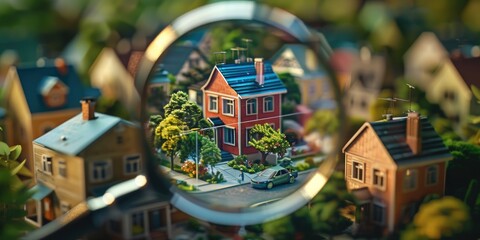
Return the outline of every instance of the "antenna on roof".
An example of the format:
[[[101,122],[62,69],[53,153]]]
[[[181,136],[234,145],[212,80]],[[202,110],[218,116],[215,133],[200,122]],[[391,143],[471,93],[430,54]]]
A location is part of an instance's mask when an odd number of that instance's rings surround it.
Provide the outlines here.
[[[224,51],[220,51],[212,53],[214,54],[215,62],[216,66],[218,64],[225,64],[226,60],[226,52]],[[219,62],[219,57],[221,57],[220,60]]]
[[[234,63],[237,64],[241,63],[241,57],[240,52],[245,50],[244,48],[238,47],[233,47],[232,49],[231,47],[232,55],[232,59],[234,59]],[[236,53],[237,57],[236,59],[235,57],[235,51],[237,54]]]
[[[247,62],[252,62],[253,60],[253,58],[251,57],[249,57],[249,43],[253,41],[252,40],[248,38],[243,38],[242,40],[245,44],[245,49],[244,47],[246,54],[245,53],[246,61]]]
[[[382,115],[387,120],[392,120],[395,106],[395,102],[400,101],[408,102],[406,101],[409,101],[404,99],[398,98],[377,98],[381,100],[389,101],[390,103],[386,110],[386,113]],[[391,113],[390,111],[391,109]]]
[[[415,89],[415,87],[407,83],[406,84],[409,89],[409,107],[408,112],[412,112],[411,108],[412,100],[413,89]]]

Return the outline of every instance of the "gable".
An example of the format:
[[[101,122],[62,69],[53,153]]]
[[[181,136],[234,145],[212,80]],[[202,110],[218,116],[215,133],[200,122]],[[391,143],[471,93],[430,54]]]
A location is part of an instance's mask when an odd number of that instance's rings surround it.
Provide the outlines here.
[[[293,52],[290,48],[286,48],[280,55],[277,59],[275,59],[272,65],[273,66],[275,71],[282,72],[288,72],[293,75],[296,76],[300,76],[304,74],[304,72],[300,65],[298,60],[295,56]]]
[[[228,84],[222,75],[218,70],[217,67],[215,67],[205,86],[203,88],[205,92],[209,92],[222,94],[224,95],[235,96],[235,97],[238,95]]]
[[[57,77],[49,76],[44,78],[39,87],[39,93],[43,98],[43,100],[46,106],[52,108],[60,107],[66,104],[67,100],[67,96],[69,91],[68,87],[61,81]]]
[[[368,123],[365,123],[342,149],[345,154],[350,154],[364,158],[379,163],[392,164],[393,162],[389,154],[378,137],[375,132]]]

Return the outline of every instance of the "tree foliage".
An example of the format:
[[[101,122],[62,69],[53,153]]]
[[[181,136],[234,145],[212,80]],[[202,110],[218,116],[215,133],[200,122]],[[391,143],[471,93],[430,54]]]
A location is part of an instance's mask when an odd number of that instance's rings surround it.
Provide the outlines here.
[[[170,156],[170,160],[171,170],[175,169],[174,168],[174,158],[178,150],[179,150],[180,144],[179,144],[185,136],[181,133],[187,129],[187,125],[181,120],[172,115],[170,115],[160,122],[160,123],[155,130],[155,134],[154,143],[155,147],[160,148],[164,152],[165,152],[167,156]]]
[[[250,130],[250,134],[252,135],[250,139],[249,144],[258,150],[262,155],[262,163],[265,163],[268,154],[279,154],[281,158],[286,152],[290,145],[286,138],[285,134],[281,133],[279,128],[278,130],[273,129],[271,125],[267,123],[263,124],[257,124]],[[257,140],[254,136],[256,133],[260,136]]]
[[[460,200],[450,196],[448,196],[443,198],[434,200],[420,206],[419,212],[414,217],[412,225],[406,231],[402,233],[402,239],[471,239],[470,235],[472,226],[468,207]]]
[[[214,142],[207,138],[202,138],[201,141],[202,145],[201,152],[201,159],[203,163],[203,164],[208,165],[211,167],[211,171],[213,174],[213,168],[217,163],[221,161],[221,152],[217,145]]]
[[[314,113],[313,117],[308,120],[306,124],[305,129],[306,133],[319,132],[317,133],[328,135],[334,134],[339,128],[339,122],[337,112],[332,110],[319,110]]]
[[[453,156],[452,160],[448,162],[447,172],[446,179],[446,187],[445,191],[447,195],[452,195],[460,198],[464,197],[470,181],[473,179],[477,179],[477,181],[480,181],[480,177],[477,170],[480,165],[480,147],[466,142],[460,141],[455,141],[449,140],[444,142]]]

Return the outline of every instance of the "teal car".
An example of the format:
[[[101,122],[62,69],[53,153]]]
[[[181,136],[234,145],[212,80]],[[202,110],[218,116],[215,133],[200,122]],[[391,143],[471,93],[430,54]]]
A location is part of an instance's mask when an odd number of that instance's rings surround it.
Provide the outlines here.
[[[270,189],[278,185],[288,183],[294,183],[297,176],[299,172],[295,171],[290,172],[285,168],[281,166],[275,166],[266,169],[258,174],[258,175],[251,179],[251,185],[253,188],[257,188]]]

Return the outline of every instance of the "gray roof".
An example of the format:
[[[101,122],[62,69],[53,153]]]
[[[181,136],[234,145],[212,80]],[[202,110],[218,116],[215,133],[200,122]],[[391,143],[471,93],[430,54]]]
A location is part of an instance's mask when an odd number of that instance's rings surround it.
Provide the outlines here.
[[[394,118],[393,120],[387,121],[369,122],[372,128],[383,144],[394,161],[398,164],[406,164],[415,162],[432,160],[437,159],[451,158],[451,155],[440,136],[436,132],[426,117],[421,117],[421,142],[422,148],[420,153],[415,156],[406,142],[406,117],[401,118]]]
[[[273,70],[271,64],[264,62],[264,83],[261,87],[256,81],[256,72],[255,67],[253,62],[249,63],[231,64],[221,64],[216,66],[227,82],[240,97],[246,97],[258,95],[269,94],[273,94],[286,93],[287,89],[277,75]]]
[[[119,123],[122,122],[128,124],[133,124],[120,118],[100,113],[95,113],[96,118],[88,121],[82,119],[82,115],[81,113],[62,124],[33,141],[35,143],[58,152],[69,155],[76,156],[89,146],[96,140]]]
[[[182,45],[177,45],[170,48],[165,52],[164,56],[161,57],[160,64],[162,64],[164,69],[176,76],[179,74],[182,68],[185,63],[189,58],[189,57],[194,51],[198,53],[202,59],[206,62],[208,62],[208,60],[201,52],[198,48],[194,46]]]

